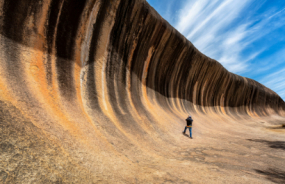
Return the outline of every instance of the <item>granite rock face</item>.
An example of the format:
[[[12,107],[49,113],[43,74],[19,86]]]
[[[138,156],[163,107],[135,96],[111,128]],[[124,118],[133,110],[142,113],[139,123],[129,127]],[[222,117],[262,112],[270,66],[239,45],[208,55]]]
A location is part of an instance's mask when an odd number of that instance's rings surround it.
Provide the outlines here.
[[[176,149],[181,141],[176,135],[182,131],[185,117],[189,114],[198,117],[224,117],[232,120],[244,118],[255,119],[271,116],[285,116],[285,103],[276,93],[256,81],[230,73],[218,62],[200,53],[190,42],[171,26],[144,0],[41,0],[37,1],[27,0],[0,0],[0,121],[0,142],[0,181],[4,183],[72,183],[119,182],[126,183],[163,181],[186,182],[187,178],[169,173],[159,167],[166,164],[169,159],[178,158]],[[203,136],[208,122],[196,121],[200,125],[196,127],[197,135]],[[173,166],[179,170],[180,166]]]

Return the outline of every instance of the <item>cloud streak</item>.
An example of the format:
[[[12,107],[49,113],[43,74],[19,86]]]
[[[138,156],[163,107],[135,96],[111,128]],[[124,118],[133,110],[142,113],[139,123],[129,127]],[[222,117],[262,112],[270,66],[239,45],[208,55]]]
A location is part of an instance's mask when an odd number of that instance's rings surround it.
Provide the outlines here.
[[[197,0],[185,4],[178,17],[178,23],[174,26],[191,41],[200,51],[222,63],[226,68],[233,72],[239,72],[244,71],[247,67],[245,60],[249,58],[241,58],[240,55],[243,49],[241,42],[245,39],[248,33],[247,27],[252,23],[249,21],[245,22],[239,26],[229,29],[229,25],[235,21],[240,13],[250,4],[250,0],[246,1],[226,0],[227,1]]]
[[[268,75],[261,79],[261,83],[262,83],[268,87],[272,89],[275,89],[276,93],[278,93],[284,100],[285,96],[285,84],[284,86],[285,77],[284,72],[285,74],[285,67],[273,73]]]

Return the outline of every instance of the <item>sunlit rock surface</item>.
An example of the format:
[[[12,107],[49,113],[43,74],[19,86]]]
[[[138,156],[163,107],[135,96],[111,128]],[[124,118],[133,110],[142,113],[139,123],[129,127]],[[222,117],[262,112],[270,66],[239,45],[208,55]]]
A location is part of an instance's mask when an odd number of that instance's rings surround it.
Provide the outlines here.
[[[285,182],[284,159],[285,135],[281,125],[284,124],[285,103],[276,93],[255,81],[228,72],[221,64],[199,52],[190,42],[171,26],[151,7],[143,0],[0,0],[0,158],[0,183],[170,183],[258,183]],[[194,118],[193,133],[194,140],[181,135],[188,114]]]

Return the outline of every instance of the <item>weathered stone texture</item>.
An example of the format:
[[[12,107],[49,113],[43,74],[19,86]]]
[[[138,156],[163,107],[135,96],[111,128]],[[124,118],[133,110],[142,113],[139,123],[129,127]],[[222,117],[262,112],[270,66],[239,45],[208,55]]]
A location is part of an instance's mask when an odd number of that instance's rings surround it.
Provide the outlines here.
[[[207,122],[199,122],[198,117],[216,117],[221,116],[232,119],[265,117],[271,115],[284,116],[285,103],[276,93],[255,81],[228,72],[221,64],[199,52],[190,42],[171,26],[144,0],[0,0],[0,137],[0,183],[61,183],[130,182],[154,182],[159,180],[163,183],[170,181],[176,183],[190,181],[183,177],[174,173],[158,172],[169,159],[179,159],[175,151],[181,141],[176,135],[182,131],[185,116],[190,113],[197,117],[196,133],[200,135],[207,131]],[[178,164],[173,168],[186,169]],[[207,167],[201,166],[201,171]],[[197,181],[202,181],[197,177]]]

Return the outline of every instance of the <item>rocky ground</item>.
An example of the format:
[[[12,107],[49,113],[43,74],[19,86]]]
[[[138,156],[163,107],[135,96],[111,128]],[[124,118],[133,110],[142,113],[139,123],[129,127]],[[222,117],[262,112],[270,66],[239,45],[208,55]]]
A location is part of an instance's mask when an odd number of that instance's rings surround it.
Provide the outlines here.
[[[285,134],[284,130],[285,102],[273,91],[253,80],[230,73],[219,63],[203,54],[189,41],[168,23],[144,0],[41,0],[37,1],[25,0],[0,0],[0,183],[80,183],[84,184],[97,183],[285,183],[284,174],[284,146]],[[185,124],[185,119],[190,113],[194,119],[193,132],[194,139],[190,139],[182,134]]]

